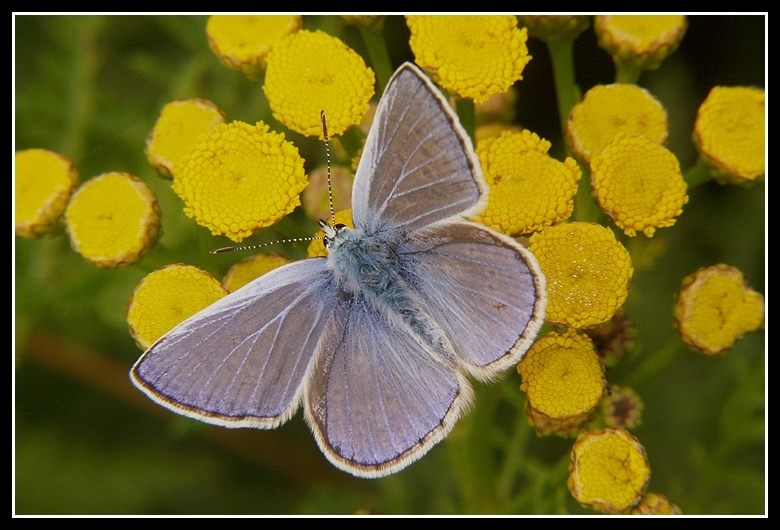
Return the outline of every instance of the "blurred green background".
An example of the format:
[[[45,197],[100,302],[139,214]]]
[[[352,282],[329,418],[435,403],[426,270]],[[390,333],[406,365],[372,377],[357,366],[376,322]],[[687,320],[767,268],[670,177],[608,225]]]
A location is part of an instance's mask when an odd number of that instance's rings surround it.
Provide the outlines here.
[[[324,157],[323,143],[289,132],[272,118],[260,84],[222,66],[207,46],[204,16],[15,16],[15,150],[46,147],[72,159],[83,181],[104,172],[125,170],[154,188],[162,213],[163,238],[140,263],[108,272],[89,264],[71,249],[66,235],[36,240],[15,239],[14,408],[15,514],[278,513],[470,513],[474,512],[589,513],[573,500],[565,485],[571,439],[537,438],[527,425],[516,372],[492,387],[478,387],[476,408],[430,454],[396,475],[373,481],[354,478],[333,468],[320,453],[300,413],[276,431],[228,430],[181,418],[152,403],[130,384],[127,373],[141,352],[128,332],[125,313],[130,294],[144,275],[170,262],[200,265],[219,278],[242,254],[211,256],[207,251],[230,242],[214,237],[183,215],[181,202],[143,156],[144,142],[165,102],[194,96],[214,101],[230,120],[266,121],[298,146],[310,172]],[[653,474],[648,491],[664,494],[687,514],[760,514],[766,512],[765,334],[761,331],[747,336],[722,358],[709,358],[683,349],[634,387],[644,400],[643,424],[633,432],[646,448]],[[765,183],[746,189],[710,182],[690,191],[690,201],[674,228],[660,229],[654,238],[623,239],[637,268],[625,308],[638,327],[638,353],[624,365],[606,372],[610,383],[619,385],[675,337],[671,304],[682,279],[700,267],[724,263],[740,268],[751,286],[765,295]],[[761,16],[694,16],[679,50],[639,81],[666,106],[670,122],[669,149],[677,155],[684,171],[697,160],[690,138],[697,108],[714,85],[765,85],[765,18]],[[555,158],[564,156],[550,64],[545,45],[532,39],[528,43],[532,59],[518,84],[517,122],[551,141]],[[583,92],[597,83],[611,83],[615,72],[609,55],[597,47],[592,27],[575,42],[576,75]],[[499,471],[507,457],[521,461],[518,474],[473,476],[458,466],[464,452],[485,443],[499,447],[488,463]],[[388,17],[383,34],[394,66],[413,58],[403,17]],[[359,31],[332,17],[304,17],[304,29],[324,29],[366,57]],[[286,220],[248,242],[274,240],[315,226],[298,210]],[[499,400],[496,417],[480,417],[481,403]],[[305,255],[305,245],[273,249],[299,259]],[[511,431],[515,445],[501,447]]]

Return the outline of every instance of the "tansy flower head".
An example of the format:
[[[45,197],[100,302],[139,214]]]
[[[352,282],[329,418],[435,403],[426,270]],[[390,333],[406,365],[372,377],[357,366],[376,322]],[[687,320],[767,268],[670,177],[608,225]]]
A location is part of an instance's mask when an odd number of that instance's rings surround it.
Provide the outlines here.
[[[605,429],[597,431],[587,431],[580,434],[572,449],[572,461],[568,483],[569,489],[576,500],[584,506],[606,513],[624,513],[639,502],[646,489],[650,476],[650,468],[644,448],[639,441],[626,431],[621,429]]]
[[[611,54],[615,63],[628,63],[633,68],[643,70],[653,70],[658,68],[664,59],[676,51],[687,29],[687,18],[682,15],[612,15],[612,16],[595,16],[594,28],[598,37],[599,46]]]
[[[636,328],[630,320],[623,309],[619,309],[611,319],[600,325],[585,329],[585,334],[589,336],[596,346],[597,352],[603,364],[607,367],[613,367],[628,358],[635,348],[637,335]],[[630,254],[633,261],[633,254]]]
[[[764,300],[761,294],[753,290],[747,285],[741,272],[736,268],[720,264],[702,269],[684,279],[674,307],[674,313],[678,329],[683,340],[694,349],[708,355],[721,355],[730,350],[736,340],[746,333],[756,330],[763,326],[764,314]]]
[[[632,515],[680,515],[683,513],[678,506],[672,503],[663,495],[652,493],[647,493],[642,499],[642,500],[631,512]]]
[[[275,46],[268,58],[264,90],[275,118],[291,129],[305,135],[322,137],[320,114],[323,109],[326,114],[329,136],[341,135],[347,128],[359,123],[369,107],[369,101],[374,93],[374,74],[359,55],[338,39],[320,31],[311,32],[303,30],[288,36]]]
[[[251,78],[257,78],[264,68],[266,57],[276,43],[283,37],[300,29],[302,21],[299,15],[270,16],[266,15],[214,15],[209,18],[206,29],[209,45],[213,51],[224,65],[240,71]]]
[[[633,390],[613,385],[609,394],[602,400],[602,414],[607,425],[614,428],[632,429],[641,424],[641,413],[643,409],[643,403],[641,399]]]
[[[563,334],[552,332],[535,342],[516,369],[523,379],[520,389],[527,393],[527,406],[529,421],[540,434],[568,435],[577,431],[579,427],[592,418],[604,392],[604,372],[593,345],[588,337],[570,330]]]
[[[86,259],[101,268],[112,268],[131,264],[139,260],[158,238],[160,226],[160,217],[155,195],[149,187],[137,178],[125,173],[113,172],[100,175],[83,184],[72,197],[65,213],[67,229],[69,233],[72,247]]]
[[[765,91],[760,89],[749,87],[714,87],[699,109],[695,125],[694,140],[702,158],[713,171],[714,176],[722,183],[730,182],[740,184],[748,184],[765,177]]]
[[[666,143],[668,136],[668,121],[666,112],[660,103],[646,90],[635,85],[621,83],[617,84],[595,86],[586,93],[582,101],[573,107],[569,115],[566,129],[567,141],[575,156],[585,164],[590,164],[592,157],[601,151],[620,134],[640,135],[662,145]]]
[[[530,238],[529,250],[537,257],[542,271],[547,279],[548,302],[546,320],[552,323],[579,328],[599,324],[610,319],[625,301],[633,270],[628,252],[617,240],[609,228],[590,223],[564,223],[534,234]]]
[[[446,90],[464,98],[471,98],[477,103],[483,102],[494,94],[506,92],[512,84],[522,78],[522,71],[531,58],[526,47],[527,29],[517,29],[516,16],[436,16],[406,16],[407,24],[411,32],[410,45],[415,57],[415,62]]]
[[[179,264],[173,264],[148,274],[135,289],[128,306],[127,317],[131,333],[140,347],[145,350],[166,333],[191,316],[225,296],[229,293],[216,279],[207,272],[194,266]]]
[[[18,236],[26,238],[33,238],[52,233],[60,227],[60,220],[72,192],[78,180],[78,172],[67,158],[57,153],[41,149],[31,149],[15,153],[15,229]]]
[[[547,155],[551,143],[524,129],[521,133],[505,132],[499,137],[480,141],[476,149],[485,177],[490,189],[488,206],[474,219],[506,234],[524,234],[539,230],[568,218],[573,210],[573,200],[581,172],[575,161],[568,157],[563,164]]]
[[[614,141],[592,159],[591,166],[592,171],[591,184],[593,192],[602,210],[629,236],[635,236],[637,231],[641,231],[648,237],[652,237],[656,228],[673,226],[683,207],[688,202],[687,185],[683,179],[678,161],[674,154],[655,142],[644,137],[619,135]]]
[[[178,169],[184,157],[192,150],[199,135],[207,132],[217,125],[225,122],[225,117],[218,107],[209,101],[197,99],[170,102],[164,107],[153,129],[146,140],[146,155],[151,165],[164,176],[172,178]]]
[[[518,15],[517,17],[519,26],[527,28],[530,37],[541,39],[547,42],[557,40],[574,40],[584,31],[589,27],[591,17],[586,15]]]
[[[330,220],[330,197],[332,196],[334,210],[345,210],[350,208],[352,183],[354,175],[348,168],[341,166],[332,166],[331,181],[332,193],[329,194],[327,174],[329,169],[325,166],[320,166],[311,172],[309,176],[309,185],[302,195],[303,207],[310,219]]]
[[[233,265],[228,271],[223,279],[223,285],[228,291],[232,293],[268,272],[284,265],[293,262],[289,257],[273,254],[260,253],[244,259]]]
[[[358,26],[363,26],[377,32],[381,31],[383,28],[386,16],[382,15],[341,15],[340,18],[349,25]]]
[[[309,245],[308,250],[308,257],[325,257],[329,254],[325,247],[322,239],[313,239]],[[354,227],[350,210],[337,211],[334,215],[336,224],[343,224],[353,229]],[[312,236],[316,238],[321,238],[324,236],[324,232],[320,229]],[[327,222],[331,223],[331,220],[327,218]]]
[[[215,235],[222,233],[238,243],[262,228],[272,225],[300,204],[299,196],[308,183],[302,161],[293,143],[284,140],[284,134],[273,132],[262,122],[252,125],[237,121],[230,124],[220,124],[198,139],[195,149],[182,161],[182,169],[174,178],[173,189],[185,202],[184,212]]]

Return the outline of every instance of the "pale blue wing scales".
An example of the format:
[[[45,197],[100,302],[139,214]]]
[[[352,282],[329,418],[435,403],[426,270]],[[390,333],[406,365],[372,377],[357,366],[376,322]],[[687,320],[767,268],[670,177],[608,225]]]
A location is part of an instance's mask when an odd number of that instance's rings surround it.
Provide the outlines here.
[[[463,409],[471,401],[470,385],[454,368],[437,361],[416,342],[405,328],[388,322],[387,318],[365,303],[359,297],[344,303],[338,308],[323,337],[320,359],[306,389],[306,417],[322,450],[334,465],[358,476],[379,477],[399,470],[418,458],[449,432]]]
[[[132,382],[157,402],[177,412],[208,422],[233,427],[272,428],[289,419],[297,409],[301,400],[303,383],[312,364],[312,359],[326,323],[334,309],[337,293],[323,259],[309,259],[290,264],[269,273],[222,299],[184,322],[159,340],[144,353],[131,372]]]
[[[390,81],[377,109],[355,177],[352,200],[352,213],[355,226],[372,235],[388,230],[394,235],[400,231],[408,233],[439,220],[481,209],[481,199],[487,192],[479,164],[470,140],[447,103],[435,87],[417,67],[407,63],[398,69]]]
[[[531,344],[543,322],[546,308],[545,279],[534,256],[517,242],[508,237],[475,223],[445,221],[417,232],[399,246],[398,251],[402,265],[402,274],[410,287],[416,291],[428,307],[429,314],[446,332],[468,372],[481,379],[489,379],[520,360]]]

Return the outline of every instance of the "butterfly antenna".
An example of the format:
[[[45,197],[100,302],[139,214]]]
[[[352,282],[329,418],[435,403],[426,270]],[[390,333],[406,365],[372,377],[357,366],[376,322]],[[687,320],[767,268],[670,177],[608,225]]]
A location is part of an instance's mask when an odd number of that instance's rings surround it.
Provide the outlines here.
[[[210,253],[214,254],[238,251],[242,251],[256,249],[281,243],[291,243],[324,239],[321,237],[306,237],[304,238],[295,238],[279,240],[266,243],[247,246],[229,247],[224,247],[211,250]]]
[[[327,177],[329,201],[331,220],[331,225],[335,227],[335,216],[333,204],[331,177],[331,162],[329,146],[329,139],[326,122],[325,111],[321,109],[321,126],[326,149],[327,169]]]

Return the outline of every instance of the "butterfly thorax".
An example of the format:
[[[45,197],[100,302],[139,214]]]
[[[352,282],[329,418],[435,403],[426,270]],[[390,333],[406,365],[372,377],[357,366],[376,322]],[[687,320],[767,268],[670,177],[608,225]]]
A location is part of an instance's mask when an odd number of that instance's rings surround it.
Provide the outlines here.
[[[362,230],[340,227],[334,237],[330,238],[328,246],[328,266],[333,272],[337,284],[347,298],[359,297],[378,311],[385,313],[392,320],[403,322],[420,343],[431,349],[448,362],[454,362],[455,354],[452,346],[443,331],[428,315],[422,308],[422,302],[399,273],[400,267],[396,251],[397,244],[366,235]]]

